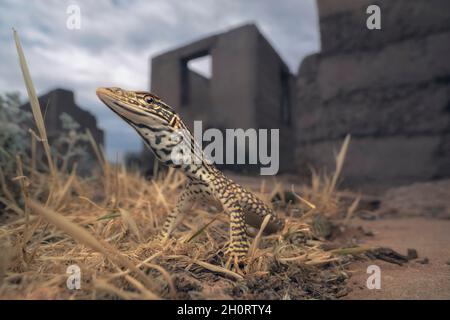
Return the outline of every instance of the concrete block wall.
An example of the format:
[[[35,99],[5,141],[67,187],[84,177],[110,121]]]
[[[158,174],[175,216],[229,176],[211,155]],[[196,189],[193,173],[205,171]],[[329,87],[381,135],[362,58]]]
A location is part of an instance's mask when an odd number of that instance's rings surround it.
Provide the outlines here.
[[[448,26],[450,22],[448,12],[450,8],[449,0],[396,0],[392,1],[380,0],[317,0],[320,17],[320,28],[323,53],[350,51],[375,50],[390,43],[396,43],[408,38],[419,37],[448,30]],[[382,26],[385,32],[373,32],[360,26],[365,26],[367,17],[366,8],[370,5],[378,5],[381,10],[381,16]]]
[[[322,43],[322,52],[306,58],[300,66],[297,78],[297,107],[294,115],[297,134],[297,162],[332,171],[334,167],[333,149],[337,150],[348,132],[353,136],[344,170],[344,185],[365,189],[378,186],[392,186],[450,176],[450,151],[449,147],[450,115],[450,2],[434,0],[360,1],[344,1],[340,7],[336,1],[318,0]],[[369,31],[366,27],[366,9],[368,4],[377,4],[381,7],[382,30]]]

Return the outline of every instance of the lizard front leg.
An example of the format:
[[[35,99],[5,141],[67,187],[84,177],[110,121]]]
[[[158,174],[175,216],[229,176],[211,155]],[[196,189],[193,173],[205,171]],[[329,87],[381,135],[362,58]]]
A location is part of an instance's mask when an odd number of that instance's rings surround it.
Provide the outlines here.
[[[229,258],[226,264],[226,268],[230,267],[231,263],[234,263],[234,267],[238,270],[240,262],[244,261],[247,255],[249,247],[249,241],[248,243],[246,228],[244,212],[239,204],[237,200],[233,201],[224,201],[223,206],[225,210],[229,215],[230,219],[230,241],[229,246],[226,252]]]
[[[181,221],[187,211],[192,208],[193,204],[197,197],[196,195],[195,188],[190,182],[184,191],[180,194],[177,203],[175,207],[168,215],[165,221],[159,238],[162,243],[167,242],[171,234],[176,227]]]

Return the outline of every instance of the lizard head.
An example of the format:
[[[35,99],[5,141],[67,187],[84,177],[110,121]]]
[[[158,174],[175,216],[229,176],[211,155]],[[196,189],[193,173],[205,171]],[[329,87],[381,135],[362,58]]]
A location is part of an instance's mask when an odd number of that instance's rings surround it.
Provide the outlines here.
[[[181,140],[181,136],[174,133],[185,127],[176,112],[155,95],[149,92],[143,91],[130,91],[119,88],[112,87],[110,88],[97,88],[96,93],[100,100],[104,103],[114,112],[135,129],[143,139],[147,146],[151,148],[160,161],[171,166],[171,151]]]
[[[179,128],[180,123],[180,119],[176,112],[158,97],[150,92],[142,91],[130,91],[115,87],[107,88],[100,87],[95,91],[100,100],[123,119],[130,124],[138,125],[143,124],[152,127],[170,127],[174,129]]]

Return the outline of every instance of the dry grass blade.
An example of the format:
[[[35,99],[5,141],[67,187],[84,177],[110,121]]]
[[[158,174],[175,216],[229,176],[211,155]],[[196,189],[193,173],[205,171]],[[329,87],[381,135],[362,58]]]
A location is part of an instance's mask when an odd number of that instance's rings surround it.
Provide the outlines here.
[[[348,134],[345,138],[340,150],[336,158],[336,168],[331,181],[326,191],[326,197],[323,201],[328,201],[331,195],[335,190],[337,183],[339,177],[341,173],[347,152],[348,148],[351,138],[352,137]]]
[[[331,262],[335,262],[340,261],[340,258],[327,258],[325,259],[320,259],[309,261],[303,262],[306,264],[304,265],[315,266],[320,265],[327,264]]]
[[[47,139],[47,135],[43,118],[38,98],[36,94],[34,86],[32,80],[23,51],[18,35],[16,30],[13,29],[13,33],[19,59],[20,64],[22,71],[33,115],[39,132],[40,138],[42,141],[47,159],[50,171],[55,184],[58,184],[57,177],[57,172],[51,156],[50,147]]]
[[[233,277],[239,280],[242,280],[243,278],[242,276],[237,273],[227,269],[217,266],[211,264],[203,261],[195,260],[192,262],[202,267],[211,271],[220,273],[228,275]]]
[[[29,240],[30,235],[29,230],[30,217],[29,213],[29,209],[27,203],[29,196],[27,179],[24,175],[22,161],[20,156],[16,154],[17,169],[17,173],[20,186],[21,190],[22,196],[25,202],[24,208],[25,218],[25,228],[24,232],[21,246],[22,250],[21,251],[25,262],[27,260],[26,245]]]
[[[122,213],[113,212],[111,213],[109,213],[96,219],[97,221],[106,220],[114,219],[115,218],[123,216],[120,214]]]
[[[110,167],[108,161],[106,161],[104,154],[95,140],[91,133],[89,129],[87,129],[86,132],[87,136],[96,156],[101,169],[103,173],[103,179],[102,181],[104,186],[104,190],[106,194],[110,194],[111,186]]]
[[[242,280],[243,278],[244,277],[237,273],[222,267],[214,265],[211,264],[197,259],[193,259],[193,260],[186,256],[178,255],[172,255],[167,257],[168,258],[187,260],[191,263],[196,264],[208,270],[222,274],[224,274],[232,277],[238,280]]]
[[[316,205],[315,205],[307,200],[303,198],[295,192],[294,187],[294,185],[291,185],[291,190],[295,197],[308,206],[312,209],[316,209]]]
[[[267,214],[264,218],[260,228],[257,234],[254,239],[253,243],[250,249],[249,248],[248,259],[249,260],[247,265],[245,269],[248,274],[252,268],[253,263],[257,257],[256,255],[260,240],[265,229],[270,220],[271,216]]]
[[[217,220],[217,218],[213,218],[213,219],[203,226],[188,238],[189,239],[185,242],[190,242],[197,237],[207,229],[213,222]]]
[[[31,166],[31,180],[34,180],[35,178],[36,173],[37,153],[37,138],[35,134],[31,134],[31,156],[30,160]],[[29,132],[33,132],[31,128]]]
[[[344,222],[344,224],[348,224],[354,213],[357,209],[361,198],[360,194],[352,203],[348,209],[347,212]]]
[[[170,209],[167,202],[165,197],[161,190],[161,189],[158,185],[153,179],[152,182],[152,183],[157,192],[158,196],[157,199],[157,203],[162,203],[164,207],[166,210],[166,212],[170,212]]]
[[[22,161],[20,156],[16,154],[17,170],[17,177],[13,180],[17,179],[19,182],[23,198],[24,198],[25,202],[24,213],[25,211],[26,226],[28,226],[29,216],[28,208],[26,204],[26,200],[27,200],[29,196],[28,190],[27,179],[25,175],[24,177],[23,166]]]
[[[91,132],[88,128],[86,131],[87,136],[93,149],[98,161],[101,166],[101,168],[102,168],[104,172],[105,170],[106,161],[103,155]],[[103,173],[106,174],[106,172]]]
[[[256,236],[254,240],[251,248],[249,252],[250,261],[252,261],[256,252],[257,249],[262,235],[271,217],[270,215],[266,215]]]
[[[329,252],[333,254],[344,255],[358,255],[374,249],[375,248],[370,247],[366,247],[358,246],[359,247],[346,248],[342,248],[330,250]]]
[[[303,255],[293,257],[281,258],[277,258],[278,261],[283,263],[292,262],[297,261],[295,262],[304,261],[308,258],[308,256],[307,254],[303,254]]]
[[[58,193],[56,197],[55,203],[55,207],[59,207],[62,203],[65,197],[69,191],[71,186],[74,181],[76,177],[76,168],[74,167],[71,174],[66,182],[62,188]]]

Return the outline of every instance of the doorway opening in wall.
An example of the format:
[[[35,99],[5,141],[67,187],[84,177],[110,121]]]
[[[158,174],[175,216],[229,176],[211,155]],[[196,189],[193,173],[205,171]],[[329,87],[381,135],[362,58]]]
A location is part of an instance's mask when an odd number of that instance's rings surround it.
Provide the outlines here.
[[[207,52],[201,52],[194,55],[189,56],[181,61],[182,72],[181,73],[181,101],[182,105],[187,105],[190,103],[191,95],[191,91],[195,89],[196,84],[200,82],[206,82],[212,79],[212,56]]]
[[[206,55],[201,57],[189,60],[187,64],[188,69],[197,73],[208,79],[212,79],[212,56],[210,55]]]

